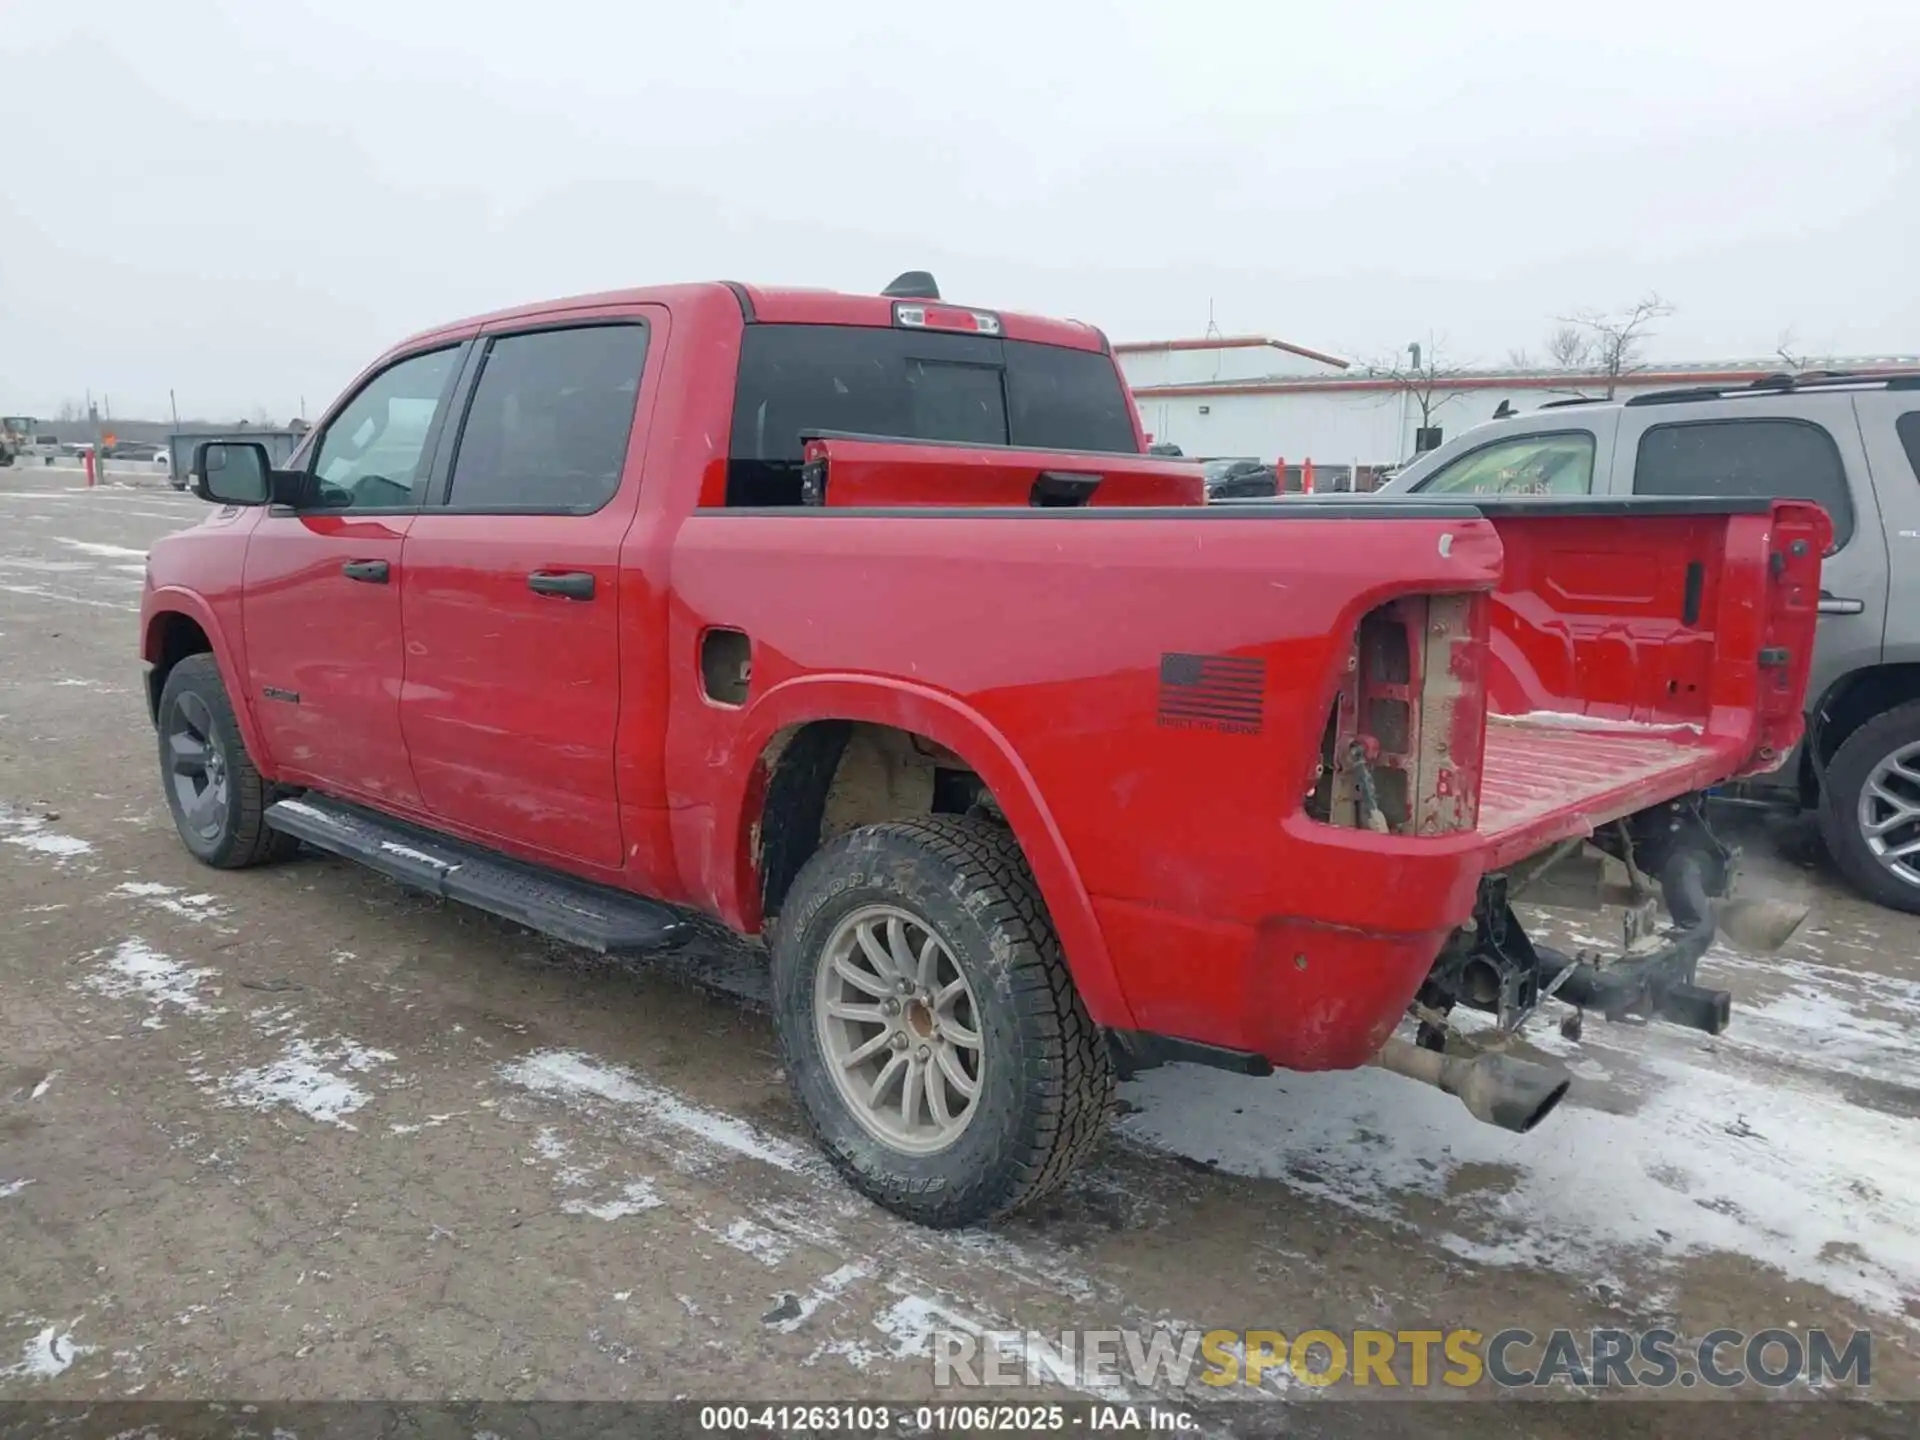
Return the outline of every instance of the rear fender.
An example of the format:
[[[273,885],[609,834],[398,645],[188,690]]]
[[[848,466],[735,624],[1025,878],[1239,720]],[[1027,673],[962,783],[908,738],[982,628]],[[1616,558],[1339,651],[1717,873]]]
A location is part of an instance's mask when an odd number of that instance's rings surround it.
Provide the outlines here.
[[[161,587],[148,595],[143,606],[141,657],[150,665],[158,662],[162,653],[162,636],[169,616],[177,613],[193,620],[207,637],[250,759],[264,777],[273,778],[273,762],[254,710],[253,698],[245,683],[245,657],[236,653],[212,607],[198,594],[180,587]]]
[[[747,713],[739,740],[741,752],[756,758],[729,774],[719,810],[723,823],[718,833],[733,836],[734,863],[726,868],[733,894],[713,897],[722,914],[734,917],[742,930],[758,931],[762,918],[754,836],[767,780],[763,757],[771,740],[783,729],[823,719],[868,722],[917,733],[964,759],[990,790],[1021,846],[1045,901],[1076,984],[1095,1022],[1106,1026],[1132,1029],[1132,1020],[1088,894],[1035,781],[1007,739],[984,717],[951,694],[899,681],[862,676],[815,675],[794,679],[765,692]]]

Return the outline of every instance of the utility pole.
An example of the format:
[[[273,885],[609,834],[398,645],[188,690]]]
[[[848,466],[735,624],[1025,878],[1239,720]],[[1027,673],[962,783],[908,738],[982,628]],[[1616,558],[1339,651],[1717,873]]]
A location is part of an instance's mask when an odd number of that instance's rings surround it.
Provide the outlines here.
[[[179,426],[177,403],[174,390],[170,387],[169,395],[170,408],[173,426],[177,430]]]

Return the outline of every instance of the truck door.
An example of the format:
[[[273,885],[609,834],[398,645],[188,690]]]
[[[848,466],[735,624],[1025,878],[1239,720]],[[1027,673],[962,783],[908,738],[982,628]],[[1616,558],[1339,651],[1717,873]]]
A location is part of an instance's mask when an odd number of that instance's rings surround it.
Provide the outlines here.
[[[405,809],[419,804],[402,737],[398,707],[402,673],[401,612],[403,546],[465,347],[455,344],[403,357],[368,379],[324,425],[305,470],[309,482],[298,506],[271,506],[250,536],[245,560],[242,614],[252,698],[269,750],[285,777],[377,805]]]
[[[534,320],[482,335],[472,363],[463,415],[434,477],[434,498],[407,535],[411,582],[402,599],[408,663],[400,701],[401,723],[425,807],[456,830],[611,870],[623,862],[614,755],[621,693],[620,548],[636,511],[645,436],[635,414],[658,307],[629,307],[602,312],[571,312],[564,324]]]
[[[1808,697],[1811,706],[1841,675],[1880,662],[1887,601],[1887,543],[1850,393],[1803,393],[1793,396],[1789,408],[1769,408],[1761,396],[1686,404],[1683,411],[1659,404],[1630,404],[1623,408],[1615,469],[1631,466],[1631,493],[1646,495],[1738,495],[1809,499],[1825,507],[1834,525],[1834,546],[1823,565],[1821,615]],[[1794,767],[1787,764],[1770,777],[1782,784],[1794,783]]]

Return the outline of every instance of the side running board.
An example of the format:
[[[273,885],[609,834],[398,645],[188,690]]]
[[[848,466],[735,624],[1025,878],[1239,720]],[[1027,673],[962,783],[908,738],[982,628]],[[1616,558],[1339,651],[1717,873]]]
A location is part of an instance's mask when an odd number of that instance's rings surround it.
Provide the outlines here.
[[[677,945],[691,936],[692,929],[673,908],[632,894],[544,869],[341,802],[312,793],[272,804],[263,817],[269,826],[321,849],[355,860],[397,882],[493,913],[566,942],[602,953],[638,954]]]

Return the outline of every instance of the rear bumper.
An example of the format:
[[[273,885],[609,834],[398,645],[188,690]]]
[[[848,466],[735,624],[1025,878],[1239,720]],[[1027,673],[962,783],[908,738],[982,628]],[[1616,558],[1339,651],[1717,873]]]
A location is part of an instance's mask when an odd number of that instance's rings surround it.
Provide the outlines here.
[[[1279,917],[1252,926],[1206,919],[1133,903],[1095,898],[1094,905],[1140,1030],[1258,1056],[1276,1066],[1299,1070],[1346,1069],[1366,1064],[1396,1028],[1454,925],[1408,935],[1367,932]]]
[[[1553,846],[1689,793],[1706,777],[1727,773],[1724,760],[1692,735],[1685,744],[1652,735],[1576,753],[1529,735],[1533,765],[1513,768],[1481,813],[1481,830],[1441,837],[1405,837],[1331,827],[1298,817],[1284,827],[1284,872],[1257,904],[1273,911],[1251,921],[1209,917],[1131,900],[1095,896],[1094,907],[1138,1030],[1262,1057],[1276,1066],[1304,1071],[1353,1068],[1369,1063],[1401,1022],[1454,932],[1473,922],[1482,880]],[[1558,980],[1565,1001],[1609,1015],[1659,1017],[1716,1033],[1726,1022],[1725,998],[1692,988],[1693,968],[1714,937],[1713,909],[1703,892],[1678,899],[1668,891],[1676,929],[1659,954],[1595,969],[1543,950],[1539,955],[1542,991]]]

